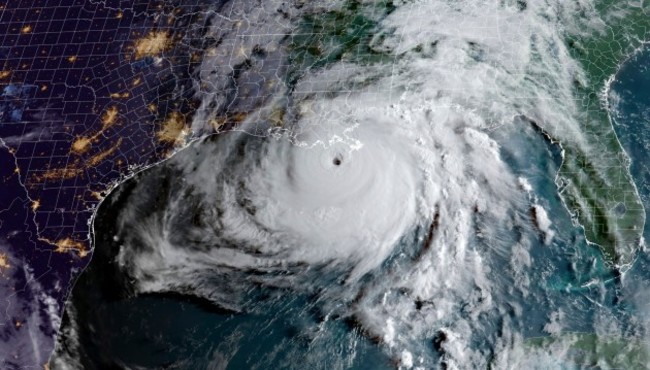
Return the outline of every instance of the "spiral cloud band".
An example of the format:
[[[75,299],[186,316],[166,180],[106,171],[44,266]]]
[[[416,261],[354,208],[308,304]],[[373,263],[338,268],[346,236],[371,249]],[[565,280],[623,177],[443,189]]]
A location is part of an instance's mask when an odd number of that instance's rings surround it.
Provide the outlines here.
[[[355,329],[381,344],[400,368],[427,368],[441,365],[451,369],[525,366],[537,361],[552,367],[565,354],[560,347],[534,357],[522,349],[523,304],[502,298],[515,296],[525,301],[533,284],[526,274],[533,270],[533,244],[547,248],[563,235],[555,230],[555,216],[571,219],[567,211],[559,216],[547,211],[533,184],[512,169],[512,162],[523,162],[530,155],[550,156],[546,147],[509,147],[511,159],[504,158],[504,142],[533,130],[541,143],[543,136],[566,139],[586,153],[595,153],[580,123],[581,111],[574,97],[574,86],[586,83],[585,73],[572,57],[563,39],[587,29],[600,33],[605,27],[589,1],[527,1],[525,9],[516,1],[427,1],[395,2],[395,8],[377,19],[377,29],[368,40],[368,54],[383,56],[382,62],[344,59],[324,67],[282,72],[294,77],[291,85],[271,84],[274,94],[233,130],[200,139],[140,177],[117,221],[118,266],[133,284],[134,293],[177,292],[206,298],[216,305],[241,313],[255,309],[251,291],[261,288],[313,294],[323,312],[347,319]],[[192,124],[195,131],[202,131],[226,99],[220,93],[226,84],[224,56],[217,51],[202,64],[202,108]],[[269,55],[282,58],[282,36],[270,31],[263,36]],[[247,58],[248,38],[241,38],[241,52],[226,56],[233,66]],[[251,13],[252,29],[266,16],[280,23],[277,12]],[[547,332],[559,331],[561,313],[553,313]],[[327,5],[316,3],[292,11],[316,12]],[[273,75],[259,67],[260,80],[273,79]],[[231,107],[251,103],[241,99]],[[498,326],[499,337],[489,334]],[[491,350],[480,347],[490,342]]]

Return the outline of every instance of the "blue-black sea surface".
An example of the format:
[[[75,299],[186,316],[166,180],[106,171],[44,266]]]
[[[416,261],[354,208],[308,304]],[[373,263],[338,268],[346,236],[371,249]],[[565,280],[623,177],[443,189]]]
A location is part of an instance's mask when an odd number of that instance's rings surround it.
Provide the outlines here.
[[[612,108],[611,112],[614,128],[624,149],[630,158],[630,171],[646,211],[650,208],[650,45],[646,45],[636,53],[622,65],[610,87],[609,101]],[[629,294],[633,296],[649,290],[650,284],[650,259],[646,250],[640,251],[633,267],[626,275],[626,279],[630,288]],[[646,243],[650,240],[650,218],[646,217],[645,227],[643,235]],[[647,311],[638,311],[642,308],[631,305],[627,308],[638,315],[646,315]]]
[[[392,369],[397,363],[387,355],[380,343],[364,335],[362,330],[336,318],[324,320],[317,304],[308,297],[285,291],[275,292],[277,298],[260,301],[254,313],[235,313],[220,308],[205,300],[189,297],[181,293],[135,296],[128,288],[129,284],[115,267],[112,252],[114,219],[135,180],[128,182],[101,207],[96,221],[97,245],[93,261],[76,286],[64,326],[70,325],[70,311],[75,319],[80,347],[77,354],[86,368],[129,367],[145,368],[218,369],[268,368],[361,369]],[[605,265],[597,248],[588,245],[580,228],[574,225],[559,197],[555,176],[561,161],[561,148],[548,140],[524,118],[514,127],[493,133],[502,146],[502,156],[516,175],[527,179],[533,189],[534,198],[550,215],[556,235],[548,246],[539,239],[530,246],[531,266],[523,269],[531,280],[528,295],[505,294],[495,298],[502,305],[511,300],[523,310],[514,326],[525,339],[548,336],[544,328],[554,312],[563,312],[566,318],[563,332],[593,333],[599,331],[597,316],[605,312],[617,322],[623,334],[633,332],[645,337],[638,328],[647,310],[636,297],[650,287],[650,258],[641,250],[635,263],[622,280]],[[638,53],[623,65],[611,86],[614,127],[631,161],[631,172],[647,210],[650,204],[650,47]],[[490,338],[498,337],[498,328],[487,320],[484,324],[486,342],[476,344],[477,348],[493,346]],[[495,258],[491,267],[497,282],[499,272],[508,268],[506,259]],[[644,239],[649,240],[650,230],[647,218]],[[432,347],[431,358],[437,356]]]

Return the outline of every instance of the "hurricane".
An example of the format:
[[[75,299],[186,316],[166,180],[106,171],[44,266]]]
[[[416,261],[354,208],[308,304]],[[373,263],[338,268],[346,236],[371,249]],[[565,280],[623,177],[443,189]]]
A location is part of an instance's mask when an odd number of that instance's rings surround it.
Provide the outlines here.
[[[170,294],[195,297],[230,315],[258,315],[261,328],[278,324],[272,308],[301,322],[288,338],[278,339],[280,347],[246,360],[252,368],[324,368],[323,355],[331,369],[362,368],[362,346],[376,346],[387,359],[387,368],[413,369],[550,368],[615,367],[631,359],[643,364],[645,326],[615,303],[631,291],[624,278],[641,245],[645,213],[610,120],[599,121],[585,108],[585,96],[602,105],[607,87],[590,94],[595,77],[567,40],[608,33],[609,18],[625,15],[604,13],[593,1],[448,1],[420,0],[390,2],[264,3],[259,14],[253,5],[227,2],[215,9],[214,33],[226,40],[202,61],[197,83],[201,106],[191,125],[196,133],[208,133],[224,110],[246,109],[249,113],[236,124],[201,136],[166,161],[140,173],[115,190],[103,204],[113,216],[95,219],[97,239],[95,260],[105,258],[125,298]],[[81,339],[78,294],[75,289],[52,368],[76,368],[71,353],[88,352]],[[244,339],[232,336],[229,351],[219,347],[205,363],[181,363],[180,368],[226,368]],[[257,91],[256,100],[231,95],[223,88],[237,78],[239,91]],[[584,179],[596,181],[608,196],[584,190]],[[246,61],[248,70],[227,79],[225,70]],[[235,34],[271,29],[260,38],[226,36]],[[295,349],[296,338],[307,338],[307,349]],[[332,353],[322,350],[325,343],[343,348]],[[232,46],[232,54],[219,51],[226,45]],[[303,36],[309,27],[319,36]],[[240,328],[242,338],[255,335]],[[576,170],[579,162],[590,170]]]

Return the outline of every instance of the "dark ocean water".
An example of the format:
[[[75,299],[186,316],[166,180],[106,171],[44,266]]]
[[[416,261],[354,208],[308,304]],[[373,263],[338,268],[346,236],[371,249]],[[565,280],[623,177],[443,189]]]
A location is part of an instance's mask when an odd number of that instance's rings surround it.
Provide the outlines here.
[[[71,350],[71,355],[81,358],[84,368],[134,367],[152,369],[164,368],[177,369],[268,369],[273,368],[302,369],[307,366],[316,369],[395,369],[395,361],[375,338],[366,336],[355,323],[334,317],[321,310],[322,303],[312,297],[299,295],[289,290],[261,290],[262,296],[249,313],[229,312],[208,301],[181,294],[132,295],[128,278],[121,273],[114,262],[119,245],[113,238],[119,213],[129,199],[133,186],[143,179],[135,178],[128,181],[103,204],[96,219],[97,245],[93,261],[74,287],[72,302],[78,327],[79,351]],[[612,275],[604,266],[598,250],[587,245],[579,228],[572,225],[570,218],[559,198],[554,180],[561,159],[559,147],[545,141],[542,135],[524,122],[520,126],[495,135],[502,135],[502,155],[516,174],[526,178],[531,184],[538,202],[547,209],[552,218],[556,234],[551,245],[546,245],[535,235],[529,235],[531,266],[522,269],[531,280],[528,295],[508,292],[509,281],[509,254],[497,255],[488,261],[493,271],[490,277],[500,289],[494,298],[498,306],[519,305],[524,313],[514,318],[514,328],[526,338],[546,336],[543,329],[552,313],[561,310],[572,317],[570,331],[593,332],[594,302],[613,306],[615,292]],[[502,318],[497,315],[479,319],[482,333],[477,333],[474,345],[487,353],[491,352],[499,333]],[[423,347],[428,349],[427,369],[441,355],[436,352],[433,333],[431,338],[423,338]],[[580,287],[593,278],[603,281],[606,289]],[[507,231],[501,237],[515,242],[515,233]],[[475,240],[475,248],[487,247]],[[143,176],[155,177],[160,175],[154,172]]]
[[[311,297],[298,295],[288,290],[267,291],[251,312],[243,314],[221,309],[209,302],[177,294],[165,294],[132,296],[126,276],[121,276],[113,261],[115,256],[115,220],[137,178],[127,182],[102,205],[96,220],[97,246],[93,261],[74,289],[72,302],[78,327],[79,353],[70,353],[81,358],[85,368],[103,368],[120,367],[186,369],[310,368],[319,369],[395,369],[395,362],[374,338],[368,337],[354,323],[328,316]],[[553,313],[562,311],[565,316],[563,331],[589,333],[597,332],[604,316],[617,324],[623,336],[646,337],[644,324],[645,307],[640,306],[638,297],[650,286],[650,260],[645,252],[640,252],[636,262],[621,282],[616,273],[606,267],[597,249],[587,245],[580,228],[573,224],[557,193],[555,175],[561,161],[560,147],[549,142],[527,122],[523,120],[513,127],[492,133],[502,145],[502,156],[516,175],[526,178],[534,188],[532,201],[542,205],[551,217],[555,234],[552,243],[548,244],[533,236],[529,252],[532,264],[523,270],[531,282],[527,294],[506,293],[508,262],[507,256],[490,259],[495,285],[503,288],[503,295],[494,297],[498,306],[519,305],[524,314],[515,315],[513,328],[525,339],[548,336],[544,329]],[[650,207],[650,48],[639,53],[624,64],[611,88],[619,98],[614,114],[616,132],[631,160],[631,171],[646,208]],[[499,332],[499,318],[487,317],[482,321],[483,335],[478,335],[475,345],[489,353]],[[423,346],[430,348],[431,364],[436,362],[435,338],[433,333]],[[650,233],[646,219],[645,239],[650,241]]]
[[[630,170],[646,212],[650,207],[650,47],[647,45],[623,64],[611,86],[610,102],[612,106],[612,117],[615,130],[623,147],[630,159]],[[629,286],[639,291],[629,293],[637,296],[650,288],[650,257],[647,249],[639,252],[635,263],[626,276]],[[650,218],[646,217],[644,236],[646,244],[650,239]],[[630,304],[628,308],[633,314],[644,315],[647,311],[639,312],[639,304]]]
[[[611,86],[611,91],[619,98],[610,99],[614,105],[613,114],[614,126],[620,141],[631,160],[630,170],[646,209],[650,206],[650,47],[646,47],[631,58],[623,65]],[[646,218],[644,236],[647,242],[650,233],[650,218]]]
[[[62,334],[63,352],[80,361],[73,366],[85,369],[281,369],[341,369],[378,370],[394,368],[392,361],[372,339],[362,334],[353,322],[326,316],[312,297],[295,293],[288,289],[262,289],[251,293],[253,303],[249,305],[246,313],[231,312],[208,300],[177,292],[134,295],[130,279],[121,272],[115,261],[120,244],[114,239],[120,211],[131,198],[133,187],[144,177],[152,177],[157,181],[160,173],[153,169],[122,184],[100,208],[95,222],[96,246],[93,261],[80,277],[72,293],[71,304],[64,316]],[[77,327],[76,333],[71,335],[65,331],[70,326],[71,310]],[[161,189],[155,189],[164,192],[164,184],[159,184]],[[78,340],[78,346],[70,344]],[[58,368],[55,360],[53,368]]]

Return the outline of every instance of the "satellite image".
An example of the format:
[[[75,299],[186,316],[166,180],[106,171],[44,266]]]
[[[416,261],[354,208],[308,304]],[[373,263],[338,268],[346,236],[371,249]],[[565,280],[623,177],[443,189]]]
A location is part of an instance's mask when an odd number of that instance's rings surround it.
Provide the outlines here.
[[[650,1],[641,0],[0,0],[0,315],[0,370],[154,369],[441,370],[484,369],[650,369],[650,238],[645,211],[650,205]]]

